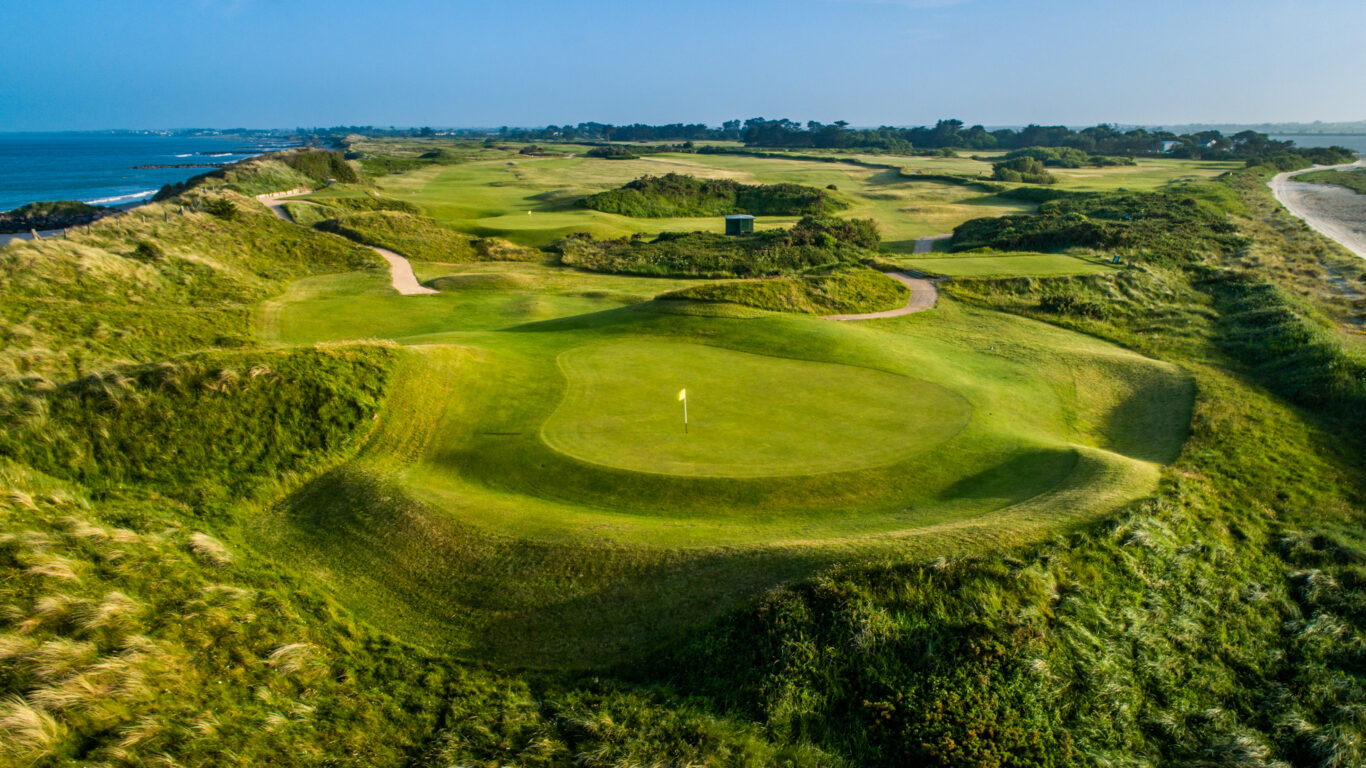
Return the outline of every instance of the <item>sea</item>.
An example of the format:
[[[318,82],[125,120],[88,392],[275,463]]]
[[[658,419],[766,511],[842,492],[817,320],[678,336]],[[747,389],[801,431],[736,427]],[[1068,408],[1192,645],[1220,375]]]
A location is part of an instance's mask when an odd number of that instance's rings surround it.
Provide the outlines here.
[[[1353,150],[1359,153],[1366,154],[1366,134],[1271,134],[1270,137],[1277,140],[1290,140],[1295,142],[1296,146],[1305,147],[1317,147],[1340,146]]]
[[[222,163],[231,162],[286,146],[276,139],[254,136],[190,136],[124,132],[116,133],[0,133],[0,212],[38,201],[73,200],[112,206],[133,204],[150,199],[163,185],[183,181],[213,168],[135,168],[135,166]]]

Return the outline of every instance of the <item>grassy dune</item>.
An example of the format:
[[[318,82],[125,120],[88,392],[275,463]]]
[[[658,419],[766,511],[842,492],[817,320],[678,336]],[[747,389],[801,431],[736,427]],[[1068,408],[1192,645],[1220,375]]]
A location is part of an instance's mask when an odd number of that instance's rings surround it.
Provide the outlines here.
[[[1111,274],[1123,267],[1109,263],[1108,253],[1103,256],[1074,254],[992,252],[965,252],[924,257],[898,259],[897,263],[914,270],[952,277],[1038,277],[1064,275]]]

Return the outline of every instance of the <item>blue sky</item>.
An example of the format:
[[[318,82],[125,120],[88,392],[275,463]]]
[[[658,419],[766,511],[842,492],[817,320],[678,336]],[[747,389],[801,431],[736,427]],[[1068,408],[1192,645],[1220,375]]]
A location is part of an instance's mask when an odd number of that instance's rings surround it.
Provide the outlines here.
[[[482,2],[303,0],[5,0],[0,5],[0,131],[205,126],[285,127],[342,124],[471,126],[697,121],[755,117],[851,121],[854,125],[921,124],[946,116],[986,125],[1299,121],[1366,119],[1361,81],[1366,72],[1354,35],[1366,25],[1366,3],[1359,0],[1152,0],[795,0],[747,2],[620,0],[486,0]]]

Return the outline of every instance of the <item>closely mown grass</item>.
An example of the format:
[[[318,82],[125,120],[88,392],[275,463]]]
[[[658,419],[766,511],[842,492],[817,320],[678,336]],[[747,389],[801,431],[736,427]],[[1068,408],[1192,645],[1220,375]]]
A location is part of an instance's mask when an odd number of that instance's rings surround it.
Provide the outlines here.
[[[820,315],[839,314],[859,314],[893,309],[905,304],[910,292],[904,285],[872,269],[850,268],[791,277],[783,277],[710,284],[686,288],[660,295],[660,300],[687,300],[736,304],[766,310]]]

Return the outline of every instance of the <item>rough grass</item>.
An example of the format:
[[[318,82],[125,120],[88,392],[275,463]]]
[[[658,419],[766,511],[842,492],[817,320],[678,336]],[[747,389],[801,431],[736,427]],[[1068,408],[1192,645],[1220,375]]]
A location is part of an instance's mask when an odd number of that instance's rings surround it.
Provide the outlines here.
[[[1315,171],[1294,176],[1294,181],[1302,183],[1335,185],[1345,187],[1359,194],[1366,194],[1366,168],[1347,171],[1335,170]]]
[[[317,224],[318,229],[339,234],[365,244],[389,249],[415,260],[454,263],[479,260],[537,260],[542,257],[538,250],[518,246],[497,238],[475,238],[441,227],[432,219],[399,211],[378,210],[366,212],[344,214]]]
[[[898,260],[904,267],[931,274],[953,277],[1042,277],[1064,275],[1110,274],[1124,267],[1110,263],[1111,255],[1107,252],[1096,254],[1077,253],[1063,254],[999,252],[987,250],[947,254],[932,257],[904,258]]]
[[[661,295],[662,300],[685,300],[736,304],[766,310],[821,315],[870,313],[896,308],[905,304],[910,292],[904,285],[874,270],[857,268],[799,276],[717,283],[691,287]]]

